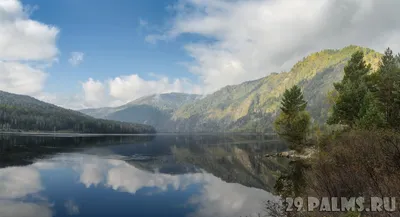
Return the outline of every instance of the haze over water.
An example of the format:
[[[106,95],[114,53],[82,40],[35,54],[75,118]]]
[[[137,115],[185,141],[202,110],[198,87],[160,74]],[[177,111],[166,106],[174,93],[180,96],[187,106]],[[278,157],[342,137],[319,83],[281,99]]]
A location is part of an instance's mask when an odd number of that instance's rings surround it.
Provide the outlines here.
[[[61,217],[68,216],[87,217],[110,216],[211,216],[234,216],[255,215],[263,211],[263,201],[274,199],[271,192],[277,174],[287,163],[285,159],[268,159],[261,157],[265,154],[285,150],[284,146],[277,138],[265,136],[250,136],[246,135],[228,136],[211,135],[183,136],[170,135],[123,137],[53,137],[0,135],[0,217],[7,217]]]

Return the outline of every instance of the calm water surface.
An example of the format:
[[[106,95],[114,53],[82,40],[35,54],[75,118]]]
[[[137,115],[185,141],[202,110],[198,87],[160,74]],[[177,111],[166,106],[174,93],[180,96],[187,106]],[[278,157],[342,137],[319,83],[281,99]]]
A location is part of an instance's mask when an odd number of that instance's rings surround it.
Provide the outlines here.
[[[284,146],[277,138],[265,136],[204,136],[182,136],[171,135],[124,137],[113,136],[83,137],[19,136],[0,135],[0,217],[64,217],[68,216],[85,217],[94,217],[105,216],[116,217],[149,216],[228,217],[250,216],[263,211],[263,201],[275,198],[270,194],[278,172],[285,168],[287,162],[283,159],[262,159],[263,154],[285,150]]]

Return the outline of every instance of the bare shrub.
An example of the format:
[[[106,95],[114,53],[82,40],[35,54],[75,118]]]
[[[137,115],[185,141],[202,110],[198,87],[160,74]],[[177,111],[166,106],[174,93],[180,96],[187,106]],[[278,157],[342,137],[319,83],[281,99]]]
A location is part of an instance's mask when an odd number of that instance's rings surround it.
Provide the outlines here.
[[[400,134],[390,131],[350,131],[343,134],[334,139],[327,141],[317,158],[311,163],[312,167],[307,173],[307,195],[318,197],[356,197],[361,196],[365,198],[376,197],[396,197],[400,191]],[[381,213],[361,213],[361,216],[400,216],[398,212],[394,213],[385,212]],[[333,216],[331,212],[325,216]]]

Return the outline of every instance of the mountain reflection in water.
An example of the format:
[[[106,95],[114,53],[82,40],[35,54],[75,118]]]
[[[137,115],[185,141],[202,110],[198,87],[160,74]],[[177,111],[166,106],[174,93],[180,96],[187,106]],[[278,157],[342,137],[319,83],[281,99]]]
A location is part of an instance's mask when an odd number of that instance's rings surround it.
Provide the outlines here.
[[[247,136],[177,136],[173,135],[124,137],[81,137],[77,138],[16,136],[7,136],[1,135],[0,143],[0,217],[38,217],[87,216],[92,217],[107,216],[234,216],[255,215],[263,210],[263,201],[275,198],[270,192],[277,174],[288,163],[283,159],[265,159],[260,157],[266,153],[284,150],[285,148],[276,138]]]

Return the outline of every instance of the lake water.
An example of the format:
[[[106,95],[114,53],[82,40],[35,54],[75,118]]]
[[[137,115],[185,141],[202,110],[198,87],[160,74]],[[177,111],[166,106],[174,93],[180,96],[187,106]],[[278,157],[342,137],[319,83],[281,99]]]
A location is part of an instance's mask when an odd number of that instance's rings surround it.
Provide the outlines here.
[[[30,136],[0,135],[0,217],[65,217],[69,216],[84,217],[98,217],[102,216],[119,217],[147,216],[230,217],[250,216],[263,212],[263,201],[275,198],[271,193],[277,175],[287,164],[286,159],[268,159],[261,157],[267,153],[272,153],[287,149],[276,137],[240,135],[233,136],[201,135],[196,136],[170,135],[123,137],[119,136],[73,137]]]

